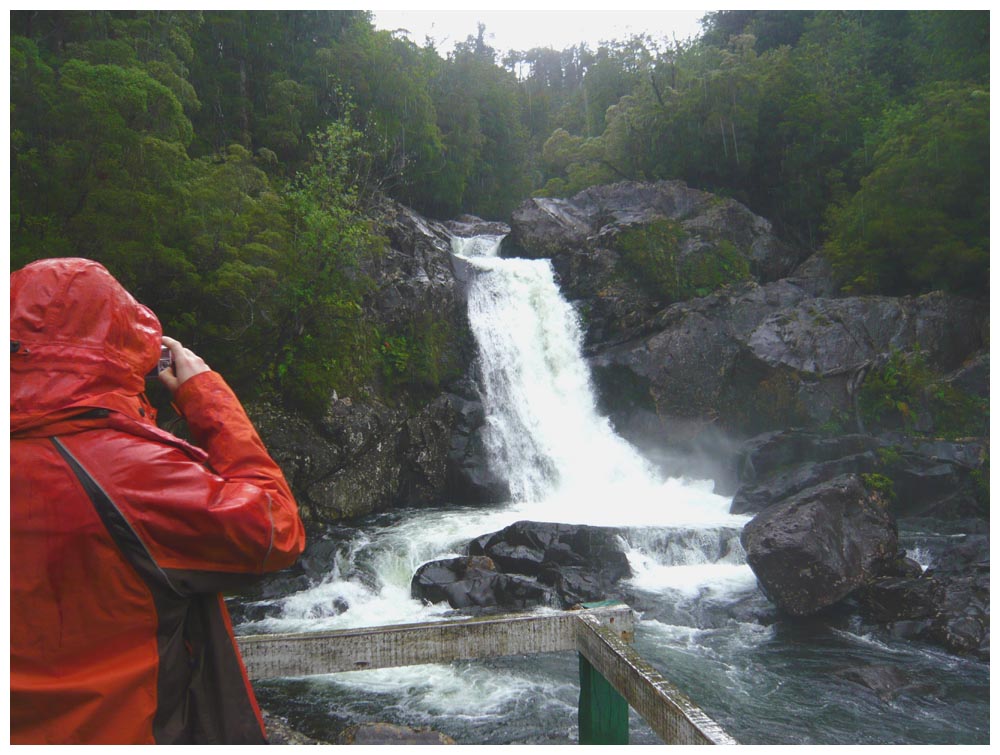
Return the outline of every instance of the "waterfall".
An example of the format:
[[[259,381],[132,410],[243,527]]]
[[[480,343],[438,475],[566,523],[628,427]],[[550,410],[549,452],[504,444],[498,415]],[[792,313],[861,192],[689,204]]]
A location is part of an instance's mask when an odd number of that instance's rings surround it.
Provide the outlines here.
[[[583,335],[579,315],[560,293],[549,260],[500,259],[496,255],[502,236],[454,240],[454,252],[472,267],[468,291],[469,320],[479,348],[480,385],[487,419],[485,439],[494,473],[508,481],[515,507],[527,517],[560,522],[617,525],[742,524],[746,519],[728,516],[729,499],[714,495],[711,481],[664,480],[636,450],[615,433],[608,419],[599,414],[589,368],[582,354]]]

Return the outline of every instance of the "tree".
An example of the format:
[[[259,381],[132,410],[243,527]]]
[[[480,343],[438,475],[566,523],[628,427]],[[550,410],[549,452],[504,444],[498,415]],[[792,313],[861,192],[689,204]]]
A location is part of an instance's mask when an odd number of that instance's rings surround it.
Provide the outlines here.
[[[357,389],[372,375],[374,347],[372,326],[363,320],[361,303],[372,282],[363,272],[363,263],[382,248],[361,210],[358,191],[353,179],[357,172],[356,161],[367,159],[361,148],[362,135],[345,118],[328,125],[312,138],[314,159],[299,173],[286,195],[292,218],[293,247],[274,264],[279,282],[276,297],[275,330],[270,352],[273,356],[263,371],[273,387],[294,406],[314,413],[324,410],[333,390],[349,391]]]
[[[925,87],[915,105],[894,107],[887,112],[875,137],[870,173],[864,177],[859,190],[835,203],[829,212],[830,237],[823,251],[846,281],[847,290],[896,294],[918,293],[937,288],[981,297],[988,294],[989,240],[989,135],[989,88],[943,82]]]

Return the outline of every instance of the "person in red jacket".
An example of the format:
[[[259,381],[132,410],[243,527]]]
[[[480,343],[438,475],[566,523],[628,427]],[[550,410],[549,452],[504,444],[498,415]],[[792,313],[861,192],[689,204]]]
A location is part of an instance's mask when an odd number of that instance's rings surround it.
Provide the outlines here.
[[[306,545],[294,497],[231,389],[202,360],[175,340],[163,337],[156,315],[136,301],[100,264],[80,258],[37,261],[11,274],[11,598],[11,743],[267,743],[262,719],[234,638],[221,592],[246,584],[247,578],[291,566]],[[145,376],[158,363],[162,343],[169,347],[174,363],[160,377],[200,448],[159,429],[145,394]]]

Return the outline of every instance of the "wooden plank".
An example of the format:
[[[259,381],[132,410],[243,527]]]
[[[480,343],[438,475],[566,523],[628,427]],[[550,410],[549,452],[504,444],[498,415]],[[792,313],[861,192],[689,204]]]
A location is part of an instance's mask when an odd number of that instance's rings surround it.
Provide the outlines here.
[[[581,616],[577,622],[578,634],[578,649],[590,662],[645,720],[666,744],[738,744],[726,732],[637,654],[634,649],[589,617]]]
[[[598,625],[607,627],[614,636],[630,639],[634,632],[634,614],[627,605],[618,604],[584,610],[531,614],[512,614],[465,620],[388,626],[308,633],[241,636],[237,640],[251,680],[282,677],[293,677],[433,663],[446,663],[457,660],[519,655],[576,649],[576,621],[582,615],[587,615]]]
[[[580,690],[578,709],[578,740],[581,745],[627,745],[629,741],[629,707],[627,701],[613,687],[592,665],[582,653],[578,653],[579,664]]]

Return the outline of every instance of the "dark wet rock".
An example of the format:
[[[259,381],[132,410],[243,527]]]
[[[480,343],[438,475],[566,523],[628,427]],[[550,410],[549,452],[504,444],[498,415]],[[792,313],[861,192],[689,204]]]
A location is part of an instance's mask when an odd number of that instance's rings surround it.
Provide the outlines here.
[[[858,386],[895,351],[906,352],[921,349],[928,369],[940,375],[955,369],[984,346],[988,320],[988,308],[982,303],[936,293],[906,298],[872,297],[816,298],[795,279],[785,279],[764,285],[748,283],[668,307],[648,320],[645,334],[616,343],[593,344],[588,353],[603,404],[611,409],[616,427],[630,427],[633,414],[654,412],[663,429],[661,441],[665,446],[678,441],[671,428],[680,427],[682,440],[710,431],[745,437],[788,427],[818,428],[838,424],[849,430],[863,429],[857,405]]]
[[[844,475],[804,491],[761,512],[745,526],[741,538],[748,562],[757,577],[762,590],[781,610],[796,616],[810,615],[836,603],[878,576],[885,565],[898,552],[896,528],[886,502],[880,494],[867,488],[856,475]]]
[[[741,483],[750,483],[765,480],[803,463],[831,461],[872,451],[879,447],[880,443],[874,436],[855,434],[831,436],[799,429],[785,429],[764,433],[746,441],[740,451],[738,464]]]
[[[990,539],[988,534],[971,534],[962,536],[948,538],[950,544],[948,548],[935,554],[928,571],[941,575],[961,575],[969,573],[974,569],[989,565],[990,557]]]
[[[990,378],[989,373],[989,350],[985,349],[966,359],[964,363],[945,378],[946,382],[971,395],[984,399],[989,399]]]
[[[770,223],[737,202],[694,189],[679,181],[648,183],[627,181],[613,184],[589,187],[570,199],[536,198],[527,200],[512,214],[510,235],[504,244],[504,256],[549,257],[572,292],[579,287],[577,278],[566,275],[573,267],[573,257],[607,253],[614,249],[614,238],[624,231],[665,219],[679,223],[686,233],[685,246],[696,249],[708,243],[724,240],[734,245],[747,259],[754,275],[760,280],[773,280],[791,272],[804,257],[801,251],[782,243],[774,236]],[[593,288],[609,281],[585,282],[583,288]]]
[[[988,563],[969,574],[961,575],[937,576],[943,583],[943,596],[928,633],[930,638],[956,652],[973,654],[985,658],[989,658],[989,568]],[[933,572],[928,577],[935,577]]]
[[[930,619],[935,613],[936,607],[941,601],[943,588],[940,582],[932,578],[917,577],[888,577],[877,579],[864,589],[860,597],[869,618],[880,623],[887,624],[899,621]]]
[[[406,330],[409,323],[422,321],[429,316],[440,321],[461,324],[465,321],[464,298],[456,285],[451,259],[451,234],[444,225],[421,216],[409,208],[394,202],[387,202],[380,208],[378,221],[379,229],[389,241],[384,253],[375,257],[364,271],[376,281],[375,293],[365,302],[365,309],[379,322],[381,331]]]
[[[396,440],[396,452],[402,467],[399,486],[398,498],[410,505],[425,505],[439,503],[448,485],[450,466],[449,454],[454,433],[458,424],[458,412],[448,396],[440,396],[423,407],[416,415],[408,417],[403,423]]]
[[[735,201],[690,188],[680,181],[626,182],[588,188],[570,199],[534,198],[526,201],[512,214],[511,231],[502,244],[501,253],[506,257],[550,258],[566,297],[579,303],[587,324],[586,337],[588,344],[625,340],[654,329],[653,316],[673,301],[662,291],[649,290],[637,284],[625,261],[625,249],[637,234],[655,233],[664,222],[676,237],[677,247],[670,256],[680,280],[698,266],[713,270],[711,288],[743,279],[719,261],[723,255],[741,256],[750,274],[758,281],[771,281],[791,272],[805,254],[775,238],[769,223]]]
[[[417,728],[384,723],[364,723],[353,725],[348,727],[338,735],[336,744],[347,745],[450,745],[456,744],[452,738],[442,733],[434,731],[426,726]]]
[[[796,465],[780,474],[773,475],[761,483],[741,485],[735,494],[729,511],[736,514],[757,513],[802,491],[841,475],[850,473],[857,475],[871,472],[877,468],[878,460],[874,453],[866,452],[821,462],[804,462]]]
[[[537,577],[544,566],[584,566],[598,571],[603,580],[612,583],[632,574],[616,530],[593,526],[521,521],[511,525],[498,532],[481,536],[469,544],[470,555],[486,555],[493,559],[502,570]]]
[[[304,745],[329,745],[330,743],[312,738],[292,728],[286,719],[270,712],[262,709],[261,712],[268,738],[268,744],[273,745],[291,746]]]
[[[859,594],[866,618],[886,627],[893,636],[924,641],[940,645],[955,653],[974,655],[985,659],[989,659],[989,568],[987,560],[964,573],[937,573],[930,569],[918,577],[877,579]]]
[[[491,559],[483,556],[471,556],[433,561],[419,567],[411,582],[412,597],[432,603],[446,602],[452,607],[458,609],[499,607],[519,609],[540,605],[554,605],[556,601],[552,591],[535,580],[520,575],[501,573]]]
[[[450,500],[465,503],[498,503],[510,499],[509,485],[491,471],[482,432],[485,425],[485,411],[477,395],[448,394],[447,398],[455,414],[455,420],[451,428],[447,458],[447,478],[446,487]]]
[[[787,276],[788,280],[804,290],[808,291],[813,297],[837,297],[839,290],[839,286],[831,265],[823,255],[817,253],[811,255]]]
[[[465,238],[484,235],[496,236],[507,235],[510,231],[510,226],[506,223],[495,221],[488,221],[473,215],[465,214],[447,221],[443,224],[452,235]]]
[[[878,356],[894,349],[905,351],[921,348],[932,366],[941,371],[954,369],[983,344],[987,313],[982,303],[934,292],[923,296],[898,298],[875,296],[838,298],[813,298],[775,312],[762,321],[748,339],[748,345],[759,360],[773,367],[780,366],[819,376],[858,369]]]
[[[980,482],[984,473],[985,455],[975,459],[962,460],[956,455],[930,455],[916,451],[903,451],[886,462],[880,472],[892,480],[895,493],[894,509],[900,518],[927,518],[953,521],[988,516],[988,497]],[[951,444],[950,451],[956,451],[960,445],[966,446],[963,450],[973,453],[969,446],[983,448],[981,443],[968,444]],[[933,447],[926,449],[934,454]]]
[[[886,665],[867,665],[836,671],[835,676],[863,687],[876,694],[881,700],[888,702],[905,693],[919,693],[933,690],[933,686],[914,680],[904,671],[898,667]]]
[[[880,437],[860,434],[832,435],[795,429],[764,433],[745,442],[738,455],[740,484],[734,496],[731,510],[735,513],[756,512],[809,486],[843,473],[876,474],[891,484],[892,509],[897,518],[929,518],[956,521],[986,516],[988,505],[981,482],[987,472],[987,449],[983,441],[975,440],[961,441],[925,440],[891,435]]]
[[[468,544],[468,556],[430,562],[419,567],[411,583],[411,592],[415,597],[432,602],[447,602],[454,608],[483,607],[495,606],[512,609],[541,605],[569,608],[578,603],[620,598],[622,594],[619,583],[631,574],[631,569],[619,543],[617,530],[589,526],[528,522],[518,522],[500,531],[481,536]]]

